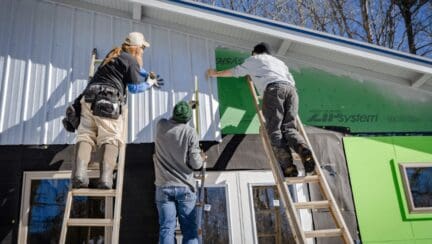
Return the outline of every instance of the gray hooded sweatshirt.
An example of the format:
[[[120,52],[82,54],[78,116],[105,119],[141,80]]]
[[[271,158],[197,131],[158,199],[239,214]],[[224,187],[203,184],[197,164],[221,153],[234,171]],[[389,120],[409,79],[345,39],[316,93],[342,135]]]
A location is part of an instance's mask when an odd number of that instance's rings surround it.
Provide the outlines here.
[[[196,170],[202,167],[203,162],[200,154],[199,141],[198,137],[194,129],[187,124],[179,123],[173,120],[161,119],[157,124],[155,144],[155,153],[154,157],[155,169],[155,185],[163,187],[168,186],[184,186],[188,187],[193,191],[195,191],[195,186],[193,176],[193,170]]]

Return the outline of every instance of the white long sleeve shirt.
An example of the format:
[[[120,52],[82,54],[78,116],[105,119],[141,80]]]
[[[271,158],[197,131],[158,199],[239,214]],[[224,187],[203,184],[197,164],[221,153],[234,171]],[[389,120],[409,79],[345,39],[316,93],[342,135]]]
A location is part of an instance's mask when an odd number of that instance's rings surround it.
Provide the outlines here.
[[[258,55],[253,55],[248,58],[241,64],[235,67],[231,70],[233,77],[241,77],[246,75],[250,75],[260,95],[263,93],[267,85],[274,82],[288,82],[294,86],[295,82],[288,68],[284,62],[270,55],[266,54],[260,54]]]

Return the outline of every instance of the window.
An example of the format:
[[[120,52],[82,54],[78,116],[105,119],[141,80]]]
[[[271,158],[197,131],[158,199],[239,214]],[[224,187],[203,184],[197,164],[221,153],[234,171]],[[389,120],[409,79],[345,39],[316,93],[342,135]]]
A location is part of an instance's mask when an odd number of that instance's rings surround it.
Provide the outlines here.
[[[408,163],[403,163],[398,165],[402,175],[402,179],[405,193],[408,204],[409,212],[412,213],[428,213],[432,212],[432,163],[424,163],[420,164]]]
[[[59,172],[25,172],[22,197],[19,237],[18,243],[28,243],[32,244],[47,243],[58,243],[62,226],[64,211],[70,179],[70,172],[61,171]],[[105,200],[101,198],[75,197],[72,204],[71,218],[85,217],[102,218],[104,217]],[[104,228],[100,227],[73,227],[68,229],[67,243],[102,243],[104,240]],[[91,184],[96,182],[92,179]]]
[[[248,171],[237,172],[238,176],[238,185],[239,189],[237,193],[240,200],[240,206],[241,218],[243,226],[242,233],[244,243],[264,244],[269,243],[294,243],[292,239],[292,232],[289,228],[288,221],[282,208],[282,202],[279,197],[275,184],[272,172],[267,170],[264,171],[258,170]],[[308,191],[307,186],[300,184],[290,186],[291,197],[296,201],[306,201]],[[312,230],[312,215],[309,209],[302,209],[298,211],[303,231]]]
[[[284,211],[280,206],[278,192],[276,186],[252,186],[253,202],[255,216],[255,220],[258,239],[259,244],[267,244],[295,243]]]
[[[230,242],[227,206],[226,188],[223,186],[213,186],[211,187],[205,187],[204,202],[210,205],[210,209],[204,210],[203,213],[203,243],[225,244]]]

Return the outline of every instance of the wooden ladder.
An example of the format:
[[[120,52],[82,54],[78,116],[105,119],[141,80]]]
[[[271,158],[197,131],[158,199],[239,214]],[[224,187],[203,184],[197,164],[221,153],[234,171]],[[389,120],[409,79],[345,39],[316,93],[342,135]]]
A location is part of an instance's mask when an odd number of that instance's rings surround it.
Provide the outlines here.
[[[345,244],[350,244],[354,243],[341,213],[324,175],[299,117],[297,116],[296,121],[299,131],[306,141],[311,151],[316,164],[315,175],[311,175],[300,177],[292,177],[284,178],[282,171],[276,158],[273,152],[269,137],[265,130],[265,120],[259,105],[259,100],[252,82],[248,77],[248,84],[254,100],[254,104],[257,112],[260,124],[260,134],[266,154],[267,154],[279,194],[285,208],[284,210],[293,233],[293,236],[297,244],[304,244],[308,238],[341,237]],[[329,209],[334,221],[336,228],[332,229],[325,229],[308,231],[304,231],[301,226],[300,218],[297,210],[304,209],[322,209],[325,208]],[[288,185],[301,184],[314,183],[318,184],[324,199],[320,201],[300,202],[293,202],[291,195],[290,196]]]
[[[120,145],[118,160],[116,170],[117,168],[117,174],[115,186],[115,189],[90,189],[86,188],[78,189],[72,189],[71,185],[70,185],[67,197],[59,244],[66,244],[66,239],[68,227],[76,226],[85,227],[104,227],[105,231],[105,243],[111,243],[115,244],[119,243],[119,234],[121,215],[122,193],[124,172],[125,156],[127,136],[128,126],[128,111],[127,106],[123,106],[122,110],[123,128],[122,135],[125,143]],[[70,218],[70,213],[72,208],[73,198],[74,196],[97,197],[105,197],[105,218]],[[97,50],[93,48],[89,73],[90,80],[92,78],[97,64],[99,64],[103,61],[97,58]],[[90,169],[88,173],[96,173],[91,171]],[[114,207],[113,204],[113,199],[114,201]]]

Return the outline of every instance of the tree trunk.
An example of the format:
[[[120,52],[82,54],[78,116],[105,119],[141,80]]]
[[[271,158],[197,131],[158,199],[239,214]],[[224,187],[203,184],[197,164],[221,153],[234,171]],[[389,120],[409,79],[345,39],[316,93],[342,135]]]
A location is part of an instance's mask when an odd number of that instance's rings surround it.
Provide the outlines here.
[[[363,22],[362,22],[364,30],[366,34],[366,39],[368,43],[373,43],[373,42],[370,25],[369,12],[369,5],[368,1],[370,0],[360,0],[361,13],[362,15]]]
[[[409,52],[415,54],[416,54],[415,34],[414,33],[412,19],[411,7],[413,6],[413,1],[407,0],[396,0],[396,4],[399,8],[403,19],[404,19],[404,23],[406,28],[406,32],[408,44]]]

